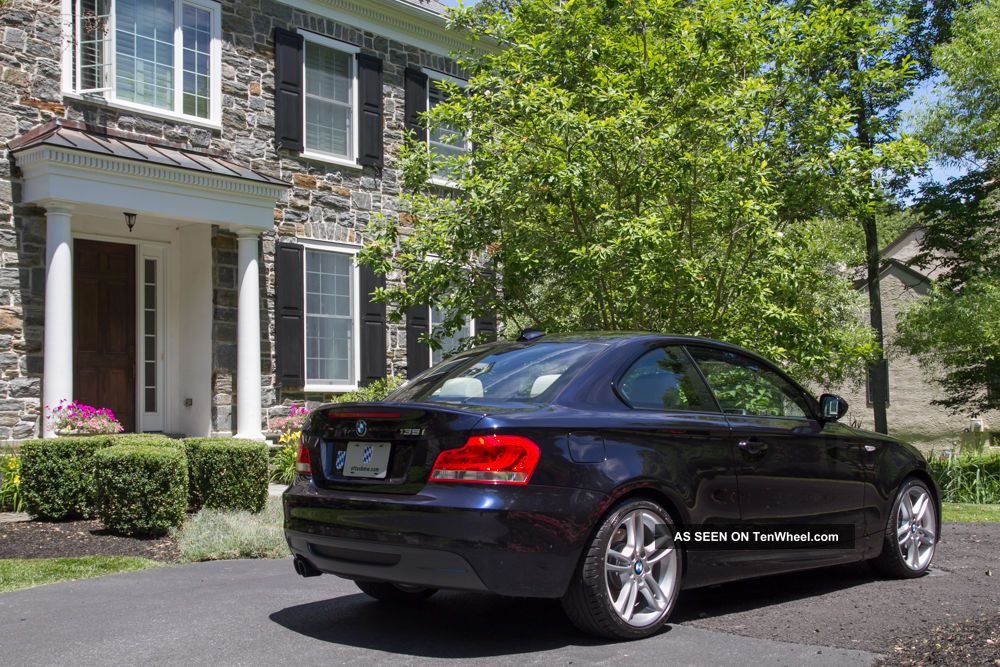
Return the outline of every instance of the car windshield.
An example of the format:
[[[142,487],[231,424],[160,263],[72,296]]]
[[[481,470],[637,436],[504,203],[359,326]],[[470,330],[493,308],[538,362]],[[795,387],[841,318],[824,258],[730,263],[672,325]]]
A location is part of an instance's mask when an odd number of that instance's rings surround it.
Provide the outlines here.
[[[386,398],[389,402],[434,402],[468,404],[500,404],[512,402],[546,403],[578,373],[605,345],[595,343],[570,342],[544,342],[531,344],[501,344],[459,355],[429,369]]]

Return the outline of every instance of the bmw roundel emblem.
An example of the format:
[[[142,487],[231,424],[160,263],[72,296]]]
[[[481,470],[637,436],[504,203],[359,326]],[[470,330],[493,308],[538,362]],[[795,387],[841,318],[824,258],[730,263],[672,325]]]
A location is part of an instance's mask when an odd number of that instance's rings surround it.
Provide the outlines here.
[[[362,419],[363,420],[358,420],[355,426],[355,431],[358,436],[362,436],[366,435],[367,431],[367,425],[366,421]]]

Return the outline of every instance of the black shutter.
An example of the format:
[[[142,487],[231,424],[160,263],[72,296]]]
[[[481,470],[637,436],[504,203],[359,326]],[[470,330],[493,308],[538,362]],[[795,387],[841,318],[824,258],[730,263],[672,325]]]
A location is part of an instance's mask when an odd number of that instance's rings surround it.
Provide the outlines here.
[[[358,69],[359,109],[360,113],[358,162],[362,165],[383,167],[383,120],[382,63],[380,59],[363,53],[357,53]]]
[[[275,133],[276,147],[296,151],[303,151],[303,61],[304,39],[300,34],[279,28],[274,29],[275,68]]]
[[[495,341],[497,337],[497,319],[495,313],[487,313],[475,320],[475,332],[476,336],[485,335],[486,339],[490,341]]]
[[[275,266],[276,278],[276,302],[275,306],[276,328],[276,363],[279,382],[285,387],[300,387],[305,384],[304,369],[304,324],[303,251],[302,246],[292,244],[280,243],[276,246]]]
[[[421,70],[409,67],[405,70],[404,79],[404,88],[405,130],[413,132],[418,140],[424,137],[424,129],[419,115],[427,111],[428,76]]]
[[[407,378],[412,378],[429,367],[430,363],[430,350],[428,344],[419,340],[421,336],[429,333],[429,307],[425,305],[417,305],[407,310],[406,317]]]
[[[360,374],[359,380],[362,387],[386,376],[386,307],[384,303],[377,302],[372,299],[372,294],[378,287],[385,287],[385,277],[376,274],[369,266],[362,264],[359,271],[360,279],[361,349]]]

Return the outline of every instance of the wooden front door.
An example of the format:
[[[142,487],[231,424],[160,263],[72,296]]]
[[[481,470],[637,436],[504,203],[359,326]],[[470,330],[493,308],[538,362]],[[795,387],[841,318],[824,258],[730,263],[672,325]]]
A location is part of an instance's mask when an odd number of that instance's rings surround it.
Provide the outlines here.
[[[74,398],[83,403],[112,410],[124,428],[125,432],[134,432],[136,428],[135,397],[136,365],[136,302],[135,247],[131,245],[76,239],[74,247],[74,336],[75,342],[74,367]]]

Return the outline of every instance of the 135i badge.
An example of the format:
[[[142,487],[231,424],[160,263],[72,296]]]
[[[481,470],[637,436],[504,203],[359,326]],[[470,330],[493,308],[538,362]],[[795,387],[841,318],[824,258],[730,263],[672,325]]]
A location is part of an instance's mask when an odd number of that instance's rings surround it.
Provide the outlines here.
[[[399,430],[399,436],[422,436],[424,432],[424,428],[404,428]]]

